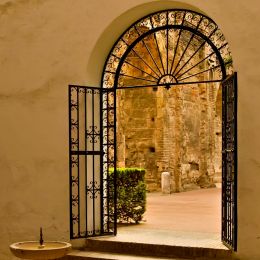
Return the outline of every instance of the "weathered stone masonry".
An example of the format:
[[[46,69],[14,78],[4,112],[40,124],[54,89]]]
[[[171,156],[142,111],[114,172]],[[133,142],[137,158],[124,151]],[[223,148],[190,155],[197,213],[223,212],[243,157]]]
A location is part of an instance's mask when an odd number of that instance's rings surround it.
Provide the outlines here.
[[[118,105],[117,116],[118,160],[118,165],[122,167],[141,167],[146,169],[146,180],[150,191],[160,190],[160,180],[162,171],[169,171],[171,175],[171,192],[178,192],[192,189],[210,187],[214,186],[214,182],[219,182],[221,174],[221,99],[218,94],[219,87],[215,85],[198,84],[196,85],[182,86],[174,87],[168,90],[162,87],[157,88],[122,90],[118,91],[117,100]]]
[[[169,88],[159,87],[139,89],[118,90],[117,99],[117,121],[118,167],[141,167],[146,169],[146,181],[150,191],[160,190],[161,173],[165,171],[171,172],[171,192],[178,192],[193,189],[210,187],[214,186],[214,182],[220,182],[221,174],[221,98],[219,84],[197,84],[181,85]],[[125,65],[122,69],[122,73],[142,78],[147,77],[147,73],[141,71],[152,73],[146,65],[142,63],[135,53],[131,52],[127,60],[135,66]],[[183,32],[176,54],[176,58],[170,57],[174,62],[173,67],[178,67],[178,62],[190,37],[189,33]],[[159,63],[158,51],[154,46],[153,37],[149,36],[145,43],[151,51],[153,57],[157,57]],[[125,78],[121,79],[121,85],[140,85],[138,79]],[[199,51],[195,62],[202,60],[212,50],[205,48]],[[197,81],[209,80],[214,76],[210,70],[208,75],[196,75]],[[173,50],[177,36],[173,31],[169,41],[169,49]],[[157,37],[160,49],[166,49],[164,37],[160,33]],[[213,65],[202,61],[198,69],[204,70]],[[140,44],[134,48],[140,53],[146,53],[145,46]],[[146,54],[145,59],[148,63],[153,63],[151,56]],[[187,50],[188,56],[192,55],[193,51]],[[142,69],[137,71],[134,66]],[[144,26],[142,30],[148,30]],[[160,83],[165,82],[161,78]],[[168,55],[173,55],[171,51]]]

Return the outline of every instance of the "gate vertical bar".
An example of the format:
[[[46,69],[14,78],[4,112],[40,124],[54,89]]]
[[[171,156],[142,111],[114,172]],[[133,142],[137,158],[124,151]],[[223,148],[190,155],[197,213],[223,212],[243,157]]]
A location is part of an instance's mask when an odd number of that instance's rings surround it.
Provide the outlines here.
[[[234,117],[235,115],[234,126],[234,143],[235,147],[234,156],[235,156],[234,161],[235,159],[234,166],[234,172],[235,170],[234,179],[234,193],[233,191],[234,196],[233,201],[234,199],[234,209],[233,209],[235,213],[234,216],[234,233],[233,235],[235,239],[234,240],[234,250],[237,251],[237,225],[238,227],[237,218],[237,211],[238,203],[237,199],[238,181],[238,175],[237,177],[238,169],[238,163],[237,136],[237,112],[238,92],[237,73],[236,71],[234,74],[234,108],[235,112]]]
[[[71,238],[76,238],[80,237],[79,212],[79,171],[79,135],[78,137],[79,129],[79,123],[78,112],[79,108],[78,99],[78,88],[75,86],[69,86],[69,127],[69,162],[70,170],[69,168],[70,178],[70,234]]]
[[[100,191],[101,189],[100,199],[101,221],[101,227],[100,231],[102,235],[104,232],[104,208],[103,210],[104,205],[103,201],[104,197],[104,190],[103,180],[104,182],[103,173],[104,168],[103,166],[104,160],[103,155],[104,157],[103,134],[104,130],[103,117],[103,103],[104,93],[103,89],[100,88],[100,100],[99,98],[100,104],[99,102],[100,110],[100,149],[101,153],[100,158]]]
[[[103,185],[102,189],[103,193],[102,197],[103,205],[102,203],[103,209],[103,234],[115,234],[116,222],[115,215],[116,217],[116,204],[115,206],[116,197],[115,184],[116,180],[114,179],[115,173],[115,156],[116,148],[115,143],[116,137],[115,122],[116,118],[115,111],[115,89],[102,89],[103,94],[102,103],[102,129],[103,133],[102,138],[103,138],[102,147],[103,152],[102,153],[103,157],[102,164],[103,175],[102,177]],[[110,171],[114,169],[114,172]]]
[[[167,14],[167,18],[166,20],[167,24],[166,33],[166,56],[167,54],[166,61],[166,72],[168,75],[168,64],[169,60],[168,62],[169,56],[169,46],[168,48],[169,44],[169,27],[168,29],[169,21],[169,11],[167,11],[166,16]]]
[[[77,169],[78,173],[77,177],[78,175],[78,235],[80,238],[80,164],[79,153],[77,153],[76,157],[77,156],[78,167]],[[79,152],[80,143],[79,128],[80,119],[79,116],[79,88],[77,88],[77,121],[77,137],[78,142],[77,151]]]
[[[235,73],[226,79],[222,84],[222,240],[225,245],[231,249],[237,251],[237,73]]]
[[[224,158],[225,154],[224,155],[224,150],[226,146],[226,101],[226,89],[223,84],[222,87],[222,232],[221,237],[222,235],[222,240],[223,242],[225,238],[224,237],[226,233],[226,224],[227,208],[225,207],[226,203],[226,192],[225,194],[226,186],[226,159]]]
[[[117,169],[117,150],[116,135],[117,121],[116,112],[117,111],[116,108],[117,103],[116,100],[116,88],[114,88],[114,179],[113,177],[114,181],[114,235],[118,234],[117,233]]]
[[[107,177],[107,183],[106,181],[107,189],[107,196],[106,200],[107,204],[107,232],[109,232],[110,228],[110,218],[109,220],[110,212],[110,202],[109,198],[110,190],[110,183],[109,168],[110,164],[109,149],[109,122],[109,92],[107,92],[107,104],[105,108],[106,109],[107,123],[107,157],[107,171],[106,169],[107,174],[106,179]]]
[[[101,112],[102,132],[103,132],[102,137],[102,145],[100,148],[102,152],[103,150],[102,159],[102,169],[103,169],[101,173],[102,177],[102,206],[103,204],[102,211],[103,215],[102,218],[103,226],[102,224],[103,233],[107,233],[109,229],[109,223],[108,218],[109,214],[108,199],[108,162],[108,130],[108,93],[106,89],[102,89],[103,93],[102,92],[101,108]]]
[[[92,189],[93,203],[93,235],[95,235],[95,157],[93,153],[92,160],[93,165],[92,170],[92,179],[93,185]],[[91,92],[92,98],[92,128],[93,126],[92,133],[92,149],[94,152],[95,148],[95,124],[94,120],[95,116],[94,107],[94,90],[93,88]]]
[[[71,121],[72,117],[71,112],[72,107],[71,104],[71,86],[69,86],[68,91],[69,109],[69,181],[70,189],[69,187],[70,197],[70,239],[74,238],[73,237],[73,227],[72,210],[72,164],[71,159],[72,155],[71,153],[72,147],[71,140],[72,136],[71,131]]]
[[[88,226],[88,212],[87,205],[88,207],[87,200],[88,193],[87,188],[87,182],[88,178],[87,163],[88,165],[87,155],[85,155],[85,211],[86,217],[85,215],[86,227],[86,232],[87,234]],[[87,89],[84,89],[84,103],[85,114],[84,118],[85,122],[84,131],[85,131],[84,135],[85,143],[85,151],[89,150],[87,149],[87,143],[87,110]]]

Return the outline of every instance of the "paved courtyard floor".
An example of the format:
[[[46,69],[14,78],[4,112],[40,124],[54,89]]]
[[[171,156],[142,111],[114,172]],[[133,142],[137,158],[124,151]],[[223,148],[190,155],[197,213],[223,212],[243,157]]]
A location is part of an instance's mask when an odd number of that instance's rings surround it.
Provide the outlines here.
[[[203,189],[178,193],[174,193],[170,195],[163,195],[160,193],[147,193],[147,210],[144,217],[145,222],[141,223],[142,228],[148,228],[165,230],[201,232],[220,233],[221,229],[221,188],[212,188],[210,189]]]
[[[211,188],[179,193],[175,193],[170,195],[163,195],[160,193],[147,193],[147,210],[144,217],[144,221],[139,224],[119,225],[117,236],[108,238],[110,240],[130,242],[134,242],[169,245],[198,247],[217,248],[225,248],[221,242],[221,188]]]

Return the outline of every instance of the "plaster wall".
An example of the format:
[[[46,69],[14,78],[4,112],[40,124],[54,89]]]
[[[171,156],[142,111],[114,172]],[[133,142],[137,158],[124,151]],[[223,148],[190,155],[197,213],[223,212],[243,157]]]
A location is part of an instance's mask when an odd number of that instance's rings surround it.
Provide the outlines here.
[[[119,35],[134,21],[151,12],[168,8],[187,8],[199,11],[211,17],[220,26],[230,45],[234,61],[234,67],[238,74],[239,93],[238,108],[238,168],[239,172],[238,195],[238,251],[236,256],[242,259],[260,259],[260,210],[258,198],[260,197],[260,179],[259,175],[260,163],[260,140],[259,136],[260,128],[259,112],[260,106],[260,88],[259,67],[260,51],[259,10],[260,4],[258,0],[183,0],[179,2],[172,1],[124,0],[86,0],[0,0],[0,165],[1,176],[0,189],[0,259],[12,259],[8,249],[9,244],[16,241],[37,239],[40,225],[44,230],[46,239],[69,240],[69,191],[68,168],[68,108],[67,85],[71,83],[78,84],[99,85],[106,56]]]

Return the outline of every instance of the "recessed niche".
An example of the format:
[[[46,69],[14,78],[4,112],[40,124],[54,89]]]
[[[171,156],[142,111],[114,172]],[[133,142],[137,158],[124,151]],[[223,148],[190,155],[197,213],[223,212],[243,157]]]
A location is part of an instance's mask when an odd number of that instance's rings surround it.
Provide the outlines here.
[[[155,147],[149,147],[149,151],[153,153],[155,152]]]

